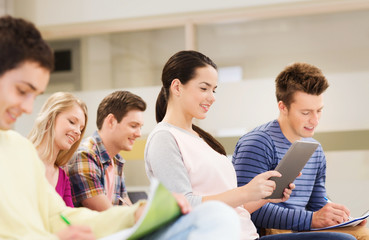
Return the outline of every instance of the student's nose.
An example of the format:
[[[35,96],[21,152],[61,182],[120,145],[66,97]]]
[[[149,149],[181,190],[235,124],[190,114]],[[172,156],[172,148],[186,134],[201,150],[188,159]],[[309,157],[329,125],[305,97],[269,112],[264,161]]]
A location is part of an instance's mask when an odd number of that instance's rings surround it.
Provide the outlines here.
[[[136,138],[141,137],[141,128],[138,128],[135,133],[135,136],[138,137]]]
[[[33,109],[34,98],[32,96],[28,96],[21,104],[21,108],[22,112],[29,114],[32,113]]]
[[[319,113],[315,113],[311,116],[313,117],[310,119],[311,124],[314,124],[312,125],[317,126],[319,122],[320,117]]]
[[[74,130],[74,132],[77,136],[79,138],[81,134],[81,130],[77,125]]]
[[[208,99],[210,103],[214,103],[216,99],[215,97],[215,93],[214,92],[210,92],[209,97],[209,99]]]

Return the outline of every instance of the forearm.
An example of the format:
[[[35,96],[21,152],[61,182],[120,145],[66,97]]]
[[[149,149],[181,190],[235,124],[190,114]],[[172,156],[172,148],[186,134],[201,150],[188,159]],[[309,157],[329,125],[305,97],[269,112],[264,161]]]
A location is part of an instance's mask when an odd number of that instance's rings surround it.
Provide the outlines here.
[[[105,211],[101,212],[92,211],[88,209],[84,208],[65,208],[61,213],[74,225],[83,225],[90,226],[95,236],[95,237],[99,238],[113,233],[133,226],[135,222],[136,211],[142,203],[137,203],[130,207],[115,206]],[[62,220],[58,214],[50,218],[51,231],[55,233],[59,231],[67,226]]]
[[[213,200],[221,201],[234,208],[242,205],[248,200],[247,195],[244,190],[240,187],[218,194],[214,195],[203,196],[202,200],[203,202]]]
[[[254,212],[260,208],[267,203],[268,203],[268,201],[264,199],[262,199],[258,201],[254,201],[247,203],[246,203],[243,205],[244,207],[250,214]]]
[[[295,231],[301,231],[310,230],[311,226],[312,216],[313,212],[300,209],[294,209],[282,207],[276,204],[268,203],[256,211],[252,215],[252,219],[257,227],[269,228],[282,229],[287,229]]]
[[[99,211],[104,211],[112,207],[113,206],[111,202],[109,200],[106,195],[102,194],[95,196],[88,198],[82,201],[82,204],[83,206],[92,210]]]

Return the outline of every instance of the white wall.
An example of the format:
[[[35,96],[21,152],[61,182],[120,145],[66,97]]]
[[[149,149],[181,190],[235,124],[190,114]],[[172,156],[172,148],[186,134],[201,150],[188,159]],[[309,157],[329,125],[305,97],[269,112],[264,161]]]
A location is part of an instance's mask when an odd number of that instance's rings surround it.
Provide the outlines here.
[[[0,0],[0,16],[7,14],[13,14],[13,4],[12,0]]]
[[[245,7],[260,6],[272,4],[295,2],[309,2],[301,0],[264,0],[260,1],[246,0],[217,1],[205,0],[201,1],[191,0],[184,1],[162,0],[151,1],[147,0],[103,0],[81,0],[77,1],[73,0],[65,0],[61,1],[57,0],[14,0],[17,15],[22,16],[31,20],[39,26],[51,25],[68,24],[95,21],[100,21],[116,19],[136,18],[168,14],[177,14],[187,12],[196,12],[216,10],[222,10]]]
[[[0,0],[0,16],[5,14],[6,13],[6,9],[5,0]]]
[[[243,79],[268,78],[273,78],[288,64],[294,62],[308,62],[321,68],[324,74],[330,74],[368,71],[369,67],[369,10],[324,14],[315,14],[289,17],[291,16],[253,21],[246,21],[218,24],[211,24],[199,26],[198,31],[198,49],[207,54],[220,66],[232,66],[237,65],[243,67]]]
[[[369,206],[368,202],[369,196],[367,189],[369,189],[369,150],[364,151],[338,151],[326,152],[327,162],[327,182],[326,186],[328,195],[331,200],[338,203],[343,204],[349,208],[352,216],[357,217],[369,210]]]
[[[108,89],[113,87],[111,79],[112,78],[111,55],[110,35],[101,35],[99,36],[92,36],[87,38],[83,38],[81,42],[82,50],[81,48],[82,64],[81,63],[82,71],[81,69],[82,77],[81,75],[82,82],[82,89],[87,91],[97,89]]]

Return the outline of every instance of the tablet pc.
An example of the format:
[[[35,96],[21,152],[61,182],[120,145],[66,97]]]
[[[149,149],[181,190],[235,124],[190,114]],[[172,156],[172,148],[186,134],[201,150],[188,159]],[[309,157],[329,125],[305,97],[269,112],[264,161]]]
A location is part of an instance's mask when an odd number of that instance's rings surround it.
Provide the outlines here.
[[[269,178],[276,182],[276,188],[270,196],[266,197],[266,199],[278,199],[283,198],[284,189],[288,187],[290,183],[294,183],[293,182],[299,174],[307,162],[320,144],[316,142],[312,142],[300,141],[299,140],[294,142],[284,156],[275,169],[277,171],[281,173],[283,177],[275,177]]]

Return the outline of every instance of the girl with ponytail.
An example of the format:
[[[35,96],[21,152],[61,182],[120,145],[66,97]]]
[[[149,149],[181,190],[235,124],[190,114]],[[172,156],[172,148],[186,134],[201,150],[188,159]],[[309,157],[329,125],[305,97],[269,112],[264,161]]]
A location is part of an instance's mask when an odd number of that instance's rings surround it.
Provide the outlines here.
[[[172,191],[184,194],[191,204],[195,206],[205,201],[214,200],[219,200],[236,209],[241,219],[243,232],[242,239],[257,239],[258,235],[248,212],[243,205],[252,201],[256,201],[249,210],[254,211],[270,200],[260,200],[271,194],[275,187],[275,182],[267,179],[273,176],[281,176],[278,172],[272,171],[261,174],[256,177],[248,184],[238,188],[235,171],[231,162],[226,156],[225,148],[210,134],[193,124],[193,119],[204,119],[208,111],[215,100],[215,90],[217,86],[217,66],[210,58],[196,51],[181,51],[172,56],[165,65],[162,74],[162,87],[156,102],[156,119],[158,124],[149,136],[146,146],[145,153],[146,170],[149,177],[156,177],[168,188]],[[292,191],[286,188],[283,199],[277,201],[287,200]],[[294,188],[292,183],[290,188]]]

